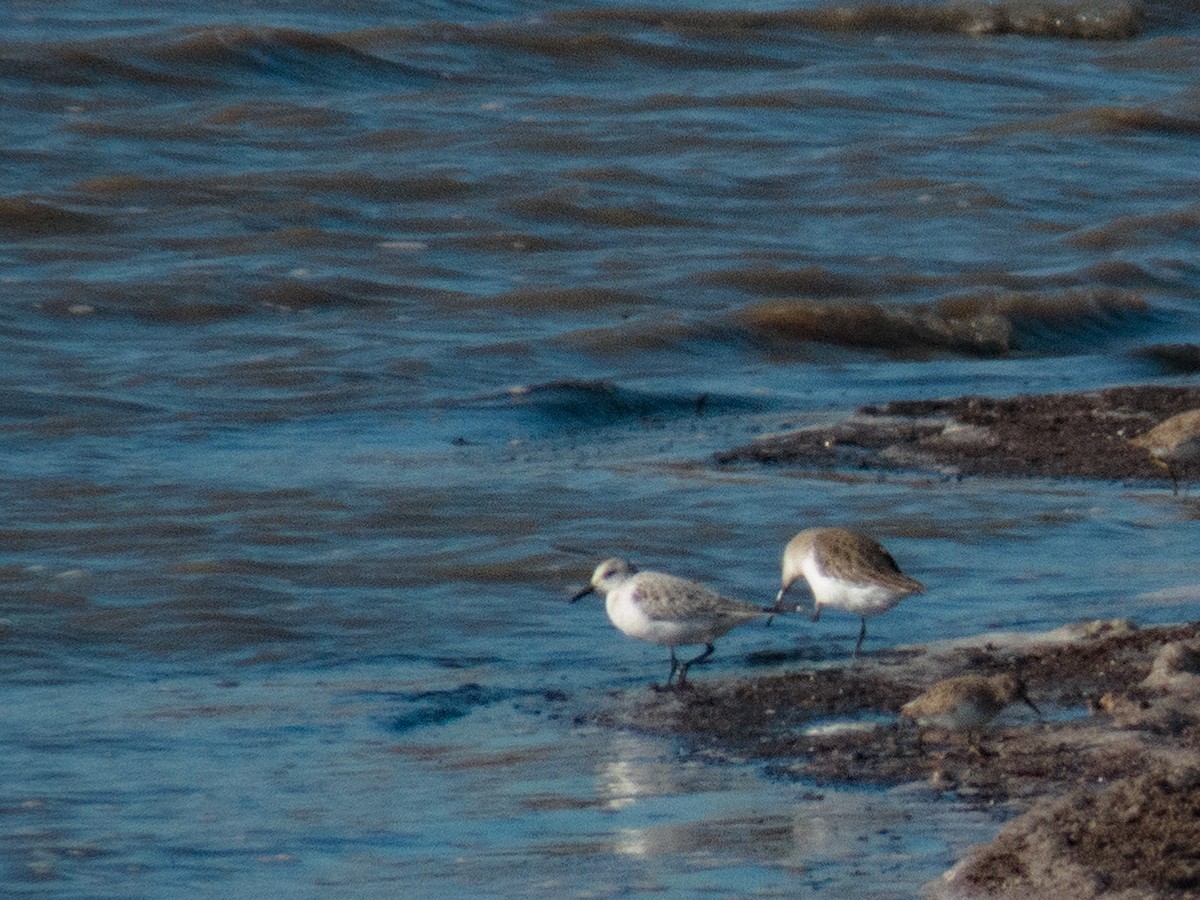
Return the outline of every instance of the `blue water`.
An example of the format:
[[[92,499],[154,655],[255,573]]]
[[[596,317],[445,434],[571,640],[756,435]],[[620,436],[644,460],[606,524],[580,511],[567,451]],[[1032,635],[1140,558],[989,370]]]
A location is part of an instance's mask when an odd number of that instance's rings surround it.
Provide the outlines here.
[[[598,603],[566,604],[599,559],[617,554],[767,603],[776,592],[779,550],[799,527],[849,522],[876,535],[929,591],[872,622],[867,650],[994,628],[1040,630],[1081,618],[1129,616],[1142,623],[1196,618],[1196,501],[1151,485],[713,466],[713,452],[892,399],[1086,389],[1130,382],[1192,383],[1131,351],[1198,340],[1196,24],[1191,14],[1148,6],[1140,35],[1109,41],[959,33],[935,6],[903,26],[881,14],[835,30],[773,2],[749,25],[731,4],[691,5],[658,23],[615,4],[379,3],[355,4],[12,3],[0,43],[0,341],[0,501],[0,879],[11,896],[592,896],[703,893],[910,897],[1002,818],[922,789],[782,782],[754,764],[588,723],[615,698],[666,676],[665,652],[615,633]],[[916,311],[941,328],[947,303],[976,300],[1005,320],[1009,343],[876,342],[852,327],[802,333],[761,325],[761,305],[784,297],[819,308]],[[818,640],[835,656],[852,648],[857,621],[832,615],[731,632],[698,681],[791,668],[753,655]]]

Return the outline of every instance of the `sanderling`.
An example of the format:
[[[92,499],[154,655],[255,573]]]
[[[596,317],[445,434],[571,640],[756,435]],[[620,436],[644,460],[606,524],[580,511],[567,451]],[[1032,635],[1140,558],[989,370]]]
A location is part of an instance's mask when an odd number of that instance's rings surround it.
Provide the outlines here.
[[[988,677],[976,673],[950,678],[936,683],[918,697],[901,707],[900,716],[915,721],[919,727],[931,726],[951,730],[965,730],[976,735],[994,718],[1014,701],[1020,700],[1040,714],[1040,710],[1028,696],[1024,685],[1015,674],[1007,673]],[[976,739],[972,736],[971,747],[977,747]]]
[[[775,611],[783,612],[783,597],[801,575],[807,580],[814,600],[813,622],[818,620],[823,605],[861,616],[862,623],[853,654],[857,657],[865,637],[867,618],[888,611],[903,598],[925,590],[922,583],[902,573],[892,557],[878,542],[861,533],[842,528],[814,528],[799,532],[787,545],[782,556],[782,585],[775,602]]]
[[[1153,462],[1165,468],[1172,480],[1174,492],[1178,494],[1179,482],[1179,468],[1187,468],[1200,461],[1200,409],[1183,412],[1169,418],[1142,435],[1130,439],[1130,444],[1148,451]]]
[[[637,571],[635,567],[623,559],[611,558],[599,564],[592,575],[591,584],[572,598],[572,603],[596,590],[606,595],[606,611],[613,625],[630,637],[670,647],[671,666],[665,688],[669,688],[678,672],[677,687],[685,687],[688,668],[707,659],[714,651],[713,641],[736,626],[757,617],[771,614],[772,610],[724,597],[704,585],[668,574],[650,571]],[[705,644],[705,650],[693,659],[681,662],[676,658],[675,647],[690,644]]]

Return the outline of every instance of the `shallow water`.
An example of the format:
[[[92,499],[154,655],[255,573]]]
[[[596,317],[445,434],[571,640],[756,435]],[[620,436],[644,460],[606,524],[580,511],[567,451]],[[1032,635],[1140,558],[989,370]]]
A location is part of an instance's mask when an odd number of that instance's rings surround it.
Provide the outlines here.
[[[1131,5],[878,8],[698,5],[654,12],[602,3],[260,4],[18,3],[0,41],[0,285],[3,550],[0,560],[0,867],[12,893],[45,896],[321,893],[598,895],[702,891],[909,897],[998,821],[923,790],[781,783],[751,763],[711,758],[679,744],[579,724],[588,713],[665,675],[665,652],[617,635],[597,602],[566,605],[598,559],[617,553],[766,603],[776,591],[779,549],[800,526],[851,522],[876,534],[930,590],[870,624],[868,649],[998,627],[1035,630],[1086,617],[1129,616],[1143,623],[1197,618],[1198,501],[1159,487],[713,467],[710,455],[762,433],[835,417],[861,403],[964,393],[1008,394],[1193,377],[1163,345],[1197,343],[1197,24],[1191,13],[1149,5],[1134,36]],[[731,632],[699,680],[786,668],[850,651],[858,623],[829,616]]]

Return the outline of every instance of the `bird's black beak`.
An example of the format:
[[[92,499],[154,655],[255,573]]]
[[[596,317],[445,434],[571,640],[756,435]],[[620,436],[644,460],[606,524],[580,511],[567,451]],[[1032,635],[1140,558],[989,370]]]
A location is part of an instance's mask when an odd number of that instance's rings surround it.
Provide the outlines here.
[[[1042,713],[1040,709],[1029,697],[1023,689],[1019,695],[1019,699],[1032,709],[1041,717]]]
[[[764,607],[764,611],[770,614],[765,625],[769,628],[775,616],[787,612],[793,611],[797,608],[794,606],[789,609],[783,605],[785,595],[790,585],[784,585],[778,593],[773,606],[768,607]]]
[[[775,614],[781,614],[787,612],[793,612],[799,607],[794,604],[790,607],[784,606],[784,599],[790,585],[784,585],[777,594],[774,605],[770,610]]]
[[[590,585],[570,598],[571,604],[594,592],[596,588],[592,585]]]

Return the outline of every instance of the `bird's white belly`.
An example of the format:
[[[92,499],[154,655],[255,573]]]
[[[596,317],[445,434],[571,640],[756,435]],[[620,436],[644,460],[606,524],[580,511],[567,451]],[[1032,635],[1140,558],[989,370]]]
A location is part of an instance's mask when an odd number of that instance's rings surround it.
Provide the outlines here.
[[[712,624],[705,616],[705,621],[685,620],[657,620],[649,618],[644,612],[630,597],[630,592],[621,590],[609,594],[606,600],[606,611],[612,624],[628,636],[664,646],[674,646],[707,643],[712,639]]]
[[[978,728],[990,721],[995,716],[995,710],[989,706],[981,705],[977,702],[964,700],[944,711],[923,716],[918,720],[921,725],[950,729],[973,729]]]
[[[876,615],[891,609],[899,600],[894,591],[880,585],[868,584],[855,584],[829,577],[821,573],[814,560],[809,559],[804,565],[804,573],[809,583],[817,606],[834,608],[865,617]]]
[[[1156,453],[1155,455],[1161,458],[1167,458],[1179,462],[1191,462],[1200,460],[1200,437],[1194,437],[1181,442],[1170,452]]]

